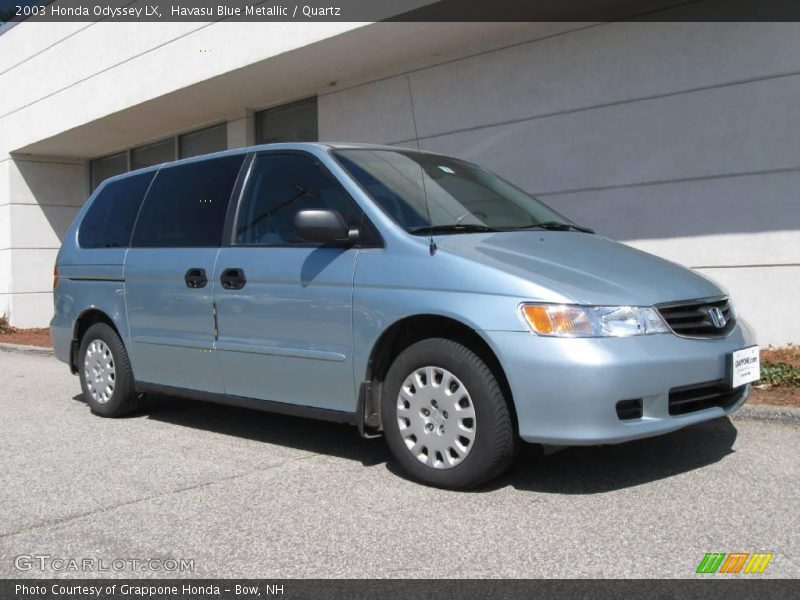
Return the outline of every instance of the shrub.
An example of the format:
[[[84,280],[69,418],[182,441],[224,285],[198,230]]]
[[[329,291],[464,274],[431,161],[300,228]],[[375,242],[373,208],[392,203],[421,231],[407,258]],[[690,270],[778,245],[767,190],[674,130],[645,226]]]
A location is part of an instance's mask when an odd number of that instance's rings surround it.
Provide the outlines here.
[[[4,314],[0,314],[0,333],[13,333],[17,330],[9,324],[7,315]]]
[[[767,384],[774,386],[781,386],[800,387],[800,368],[783,362],[769,362],[761,365],[761,379],[756,383],[760,385]]]

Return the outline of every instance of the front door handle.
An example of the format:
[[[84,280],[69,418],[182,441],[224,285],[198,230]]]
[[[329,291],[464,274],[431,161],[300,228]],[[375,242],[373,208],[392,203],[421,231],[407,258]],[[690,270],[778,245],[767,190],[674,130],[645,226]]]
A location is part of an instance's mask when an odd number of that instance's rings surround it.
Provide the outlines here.
[[[189,268],[185,274],[184,279],[187,287],[195,289],[205,287],[208,281],[205,269],[199,268]]]
[[[227,268],[222,273],[220,277],[220,283],[224,289],[235,290],[242,289],[246,283],[245,275],[243,269],[237,268]]]

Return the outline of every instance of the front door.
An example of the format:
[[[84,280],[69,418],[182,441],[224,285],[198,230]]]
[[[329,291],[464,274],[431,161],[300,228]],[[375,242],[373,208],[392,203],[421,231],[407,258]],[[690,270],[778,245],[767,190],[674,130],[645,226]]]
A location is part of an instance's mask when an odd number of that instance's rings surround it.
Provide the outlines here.
[[[304,152],[275,152],[257,154],[249,175],[232,238],[232,245],[221,249],[217,261],[214,298],[216,305],[219,335],[217,350],[226,394],[342,411],[355,411],[355,389],[352,358],[352,293],[357,248],[324,246],[307,243],[298,238],[293,226],[294,214],[303,209],[331,209],[339,211],[349,225],[358,225],[362,214],[347,193],[316,157]]]

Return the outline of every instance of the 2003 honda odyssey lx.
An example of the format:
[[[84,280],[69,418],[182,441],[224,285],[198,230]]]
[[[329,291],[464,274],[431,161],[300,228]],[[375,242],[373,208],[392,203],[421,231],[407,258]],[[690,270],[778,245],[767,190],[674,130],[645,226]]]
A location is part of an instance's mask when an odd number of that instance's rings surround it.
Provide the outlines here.
[[[52,334],[56,355],[77,374],[92,412],[113,418],[133,411],[147,392],[159,392],[354,424],[365,437],[382,432],[396,460],[414,479],[451,489],[475,486],[501,474],[521,441],[555,445],[609,444],[661,434],[732,412],[745,402],[751,382],[759,377],[759,356],[752,332],[736,314],[728,297],[714,282],[687,269],[613,241],[577,225],[490,172],[460,159],[405,149],[351,144],[298,143],[261,146],[164,164],[109,179],[94,192],[67,233],[56,264]]]

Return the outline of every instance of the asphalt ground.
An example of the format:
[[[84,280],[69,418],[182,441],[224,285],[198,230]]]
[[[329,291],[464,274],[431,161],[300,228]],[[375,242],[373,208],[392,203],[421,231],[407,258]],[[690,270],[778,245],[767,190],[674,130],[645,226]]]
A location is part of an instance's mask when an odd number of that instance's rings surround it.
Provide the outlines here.
[[[774,552],[774,557],[761,577],[798,577],[800,573],[800,425],[747,419],[720,419],[657,438],[615,446],[574,448],[544,457],[528,446],[505,477],[484,488],[468,493],[436,490],[406,480],[389,456],[383,440],[362,440],[351,427],[165,397],[153,398],[149,409],[129,418],[113,420],[93,416],[80,397],[79,381],[52,357],[0,352],[0,577],[413,577],[439,578],[484,577],[693,577],[705,552]],[[170,571],[131,562],[138,559],[190,560],[184,571]],[[69,571],[69,560],[89,558],[95,571]]]

